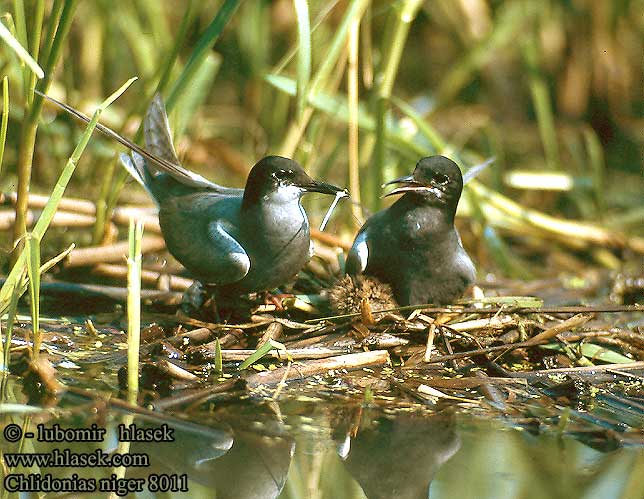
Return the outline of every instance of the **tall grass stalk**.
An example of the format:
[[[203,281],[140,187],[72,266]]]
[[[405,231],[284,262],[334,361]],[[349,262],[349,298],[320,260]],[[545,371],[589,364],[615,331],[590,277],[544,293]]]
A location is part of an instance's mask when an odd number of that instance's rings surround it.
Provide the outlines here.
[[[69,182],[79,160],[88,143],[94,129],[102,112],[106,108],[124,92],[133,82],[136,78],[132,78],[103,102],[96,110],[91,120],[63,170],[44,208],[29,237],[30,249],[23,248],[19,253],[16,261],[0,290],[0,315],[7,313],[7,325],[4,343],[1,392],[4,396],[6,388],[6,378],[13,327],[17,311],[18,300],[25,290],[26,286],[26,275],[29,271],[30,285],[32,292],[32,316],[34,320],[34,332],[38,331],[39,299],[38,287],[40,274],[47,269],[40,267],[40,243],[56,212],[59,203]],[[39,351],[40,337],[34,337],[34,356]]]
[[[596,132],[590,127],[584,127],[583,132],[586,148],[591,170],[591,174],[593,179],[593,190],[595,205],[595,214],[599,220],[603,220],[605,216],[606,210],[605,196],[606,188],[606,167],[603,149]]]
[[[128,270],[128,290],[127,305],[128,327],[128,402],[136,405],[138,395],[139,365],[140,333],[141,293],[141,241],[143,233],[143,222],[130,219],[129,232],[129,252],[127,264]]]
[[[40,240],[28,234],[26,238],[26,245],[27,259],[26,263],[30,294],[33,338],[32,339],[32,360],[38,360],[42,337],[39,328],[40,282],[40,262],[41,258],[40,251]]]
[[[2,400],[6,400],[7,396],[7,383],[9,371],[10,351],[14,325],[17,314],[18,301],[22,293],[19,287],[19,283],[22,282],[26,269],[22,266],[20,274],[16,276],[16,282],[6,289],[7,303],[0,315],[7,313],[6,328],[3,338],[0,333],[0,339],[3,343],[2,360],[2,369],[0,383],[0,396]],[[2,289],[4,292],[6,282]]]
[[[25,63],[32,73],[36,75],[39,79],[45,75],[43,71],[36,61],[29,53],[2,23],[0,21],[0,37],[15,53],[21,61]]]
[[[44,0],[36,0],[34,7],[32,30],[30,35],[31,43],[30,51],[34,60],[38,60],[39,55],[42,26],[44,15]],[[32,71],[29,74],[26,96],[27,99],[33,99],[34,93],[33,91],[36,85],[36,77],[40,78],[44,78],[44,72],[40,73]]]
[[[524,59],[528,69],[529,79],[529,86],[537,118],[537,122],[544,149],[547,164],[550,169],[560,169],[560,157],[554,115],[552,107],[550,94],[545,78],[540,72],[538,61],[538,49],[535,33],[528,36],[522,45]]]
[[[374,139],[369,141],[365,146],[365,156],[368,160],[369,168],[367,174],[369,181],[362,189],[367,199],[368,206],[377,210],[381,205],[380,187],[384,180],[385,156],[387,138],[386,133],[386,121],[389,109],[389,102],[411,23],[415,18],[422,4],[422,0],[407,0],[401,3],[393,5],[391,17],[387,29],[388,36],[384,36],[382,49],[383,59],[376,77],[376,93],[373,110],[376,121],[376,127]]]
[[[199,68],[209,53],[225,27],[240,4],[240,0],[226,0],[220,8],[213,20],[200,38],[188,61],[181,74],[173,86],[166,101],[167,111],[171,111],[176,101],[190,83]]]
[[[297,94],[296,98],[297,116],[297,120],[300,120],[304,112],[306,104],[308,92],[308,87],[311,74],[311,32],[309,16],[309,12],[307,0],[293,0],[296,13],[298,29],[298,46],[297,69]]]
[[[26,232],[26,220],[28,208],[28,198],[34,149],[38,125],[43,103],[43,97],[35,95],[26,113],[21,135],[17,164],[18,177],[17,198],[15,209],[16,213],[13,234],[14,241],[19,241]],[[50,84],[62,50],[63,42],[68,35],[76,5],[78,0],[68,0],[64,4],[59,18],[54,17],[55,10],[49,18],[49,33],[55,32],[51,46],[48,51],[46,63],[44,67],[44,77],[39,83],[39,90],[46,94]],[[22,244],[18,245],[12,256],[14,264],[18,260],[18,256],[21,252]],[[34,40],[33,44],[38,45],[39,41]],[[27,103],[30,98],[26,98]]]
[[[102,112],[128,88],[137,78],[132,78],[100,104],[86,128],[77,145],[62,171],[49,199],[31,233],[32,237],[41,241],[55,214],[58,205],[73,174],[80,157],[85,149]],[[19,287],[25,267],[27,255],[25,251],[19,251],[17,260],[0,290],[0,314],[5,312],[10,301],[12,294]]]
[[[0,125],[0,173],[2,169],[4,155],[6,140],[8,127],[9,109],[9,94],[8,77],[4,76],[2,81],[3,103],[3,110],[2,119]]]
[[[171,112],[180,98],[186,93],[192,93],[194,80],[202,75],[200,69],[204,63],[208,62],[211,50],[239,5],[241,0],[226,0],[220,8],[214,18],[199,39],[184,68],[170,90],[165,103],[167,111]],[[103,179],[102,188],[97,205],[97,215],[94,233],[94,242],[99,243],[103,236],[105,224],[115,206],[121,191],[128,177],[127,172],[123,169],[116,170],[116,162],[112,159]],[[156,92],[164,91],[180,48],[187,33],[187,28],[192,17],[191,2],[186,8],[176,41],[165,62]],[[140,140],[143,129],[141,125],[133,141]],[[140,101],[147,104],[148,99]]]
[[[318,94],[328,89],[327,85],[345,47],[350,25],[353,20],[361,18],[369,0],[352,0],[336,30],[323,60],[311,80],[307,97],[308,107],[300,119],[292,122],[280,148],[280,154],[289,157],[293,156],[298,143],[307,126],[312,114],[310,107],[315,107],[312,102]],[[270,73],[266,78],[270,81],[271,76],[278,76]]]
[[[92,241],[94,245],[100,244],[104,238],[106,222],[116,204],[122,188],[128,176],[127,172],[123,169],[117,170],[117,162],[115,158],[111,158],[105,165],[101,183],[101,187],[96,204],[96,220],[93,232]],[[186,38],[189,26],[193,16],[193,0],[187,2],[180,26],[173,43],[158,71],[160,75],[159,80],[154,91],[150,95],[157,93],[163,93],[167,87],[180,50]],[[130,111],[130,116],[143,114],[150,99],[140,99],[137,106]],[[139,141],[143,133],[143,124],[141,124],[134,137],[135,142]]]
[[[360,38],[361,42],[362,80],[366,89],[371,89],[374,83],[374,71],[373,48],[372,25],[372,5],[370,1],[366,8],[361,25],[361,29]]]
[[[131,445],[131,441],[119,441],[117,447],[116,452],[121,455],[129,453]],[[116,477],[117,479],[121,479],[125,478],[127,468],[123,466],[112,468],[112,472]],[[134,421],[134,414],[125,414],[121,419],[121,424],[125,427],[129,427]],[[121,499],[122,496],[118,496],[116,492],[109,492],[111,493],[107,496],[111,499]]]
[[[164,62],[160,68],[160,75],[158,83],[156,87],[155,93],[165,91],[169,82],[173,67],[178,57],[180,49],[182,47],[187,35],[189,26],[193,16],[193,0],[184,1],[185,8],[179,28],[177,32],[174,36],[174,42],[171,49],[166,56]]]
[[[348,58],[347,77],[348,99],[349,115],[348,126],[349,190],[352,198],[355,203],[351,205],[353,215],[361,224],[363,215],[360,208],[360,200],[359,149],[358,102],[359,104],[358,85],[359,81],[358,74],[358,55],[360,18],[354,18],[350,24],[348,40]]]
[[[28,45],[26,19],[24,1],[22,0],[13,0],[14,14],[14,21],[16,36],[16,41],[22,46],[26,48]]]
[[[49,20],[47,24],[47,31],[42,41],[42,51],[39,58],[43,61],[48,61],[53,46],[55,41],[55,35],[60,23],[53,21],[61,19],[62,12],[68,0],[54,0],[50,13]]]

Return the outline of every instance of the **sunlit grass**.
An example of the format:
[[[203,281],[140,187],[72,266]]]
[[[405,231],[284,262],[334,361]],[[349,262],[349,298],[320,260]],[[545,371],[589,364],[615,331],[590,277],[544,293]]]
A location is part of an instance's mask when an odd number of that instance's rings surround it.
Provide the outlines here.
[[[493,154],[499,159],[482,180],[489,195],[468,197],[484,204],[475,214],[479,244],[492,257],[507,243],[508,232],[526,233],[534,225],[512,208],[503,213],[488,207],[490,200],[506,198],[538,215],[540,234],[565,245],[561,231],[575,229],[577,224],[559,224],[553,220],[600,223],[603,218],[626,221],[612,227],[638,235],[636,198],[634,181],[616,182],[617,178],[637,180],[638,147],[636,77],[641,71],[642,25],[633,21],[634,2],[600,6],[586,0],[573,10],[553,0],[539,8],[532,2],[425,3],[413,0],[382,4],[363,0],[324,3],[294,0],[274,5],[269,3],[243,4],[235,0],[206,3],[193,0],[177,9],[164,2],[142,2],[138,8],[107,9],[104,5],[58,0],[51,3],[17,1],[4,18],[7,29],[46,73],[36,88],[51,88],[72,104],[90,101],[125,73],[141,75],[136,97],[125,97],[113,115],[123,123],[119,130],[138,141],[142,136],[140,120],[152,95],[159,90],[166,100],[181,159],[215,181],[242,186],[245,171],[264,154],[279,153],[296,159],[313,173],[350,187],[367,211],[381,207],[381,184],[392,176],[409,172],[420,157],[437,153],[448,155],[465,167]],[[35,74],[12,53],[7,66],[7,84],[12,82],[12,115],[2,112],[10,126],[25,112],[17,148],[6,150],[2,173],[19,176],[15,238],[23,233],[26,188],[33,168],[50,173],[74,130],[60,119],[36,140],[36,128],[41,118],[39,97],[30,95]],[[98,244],[108,235],[106,221],[119,200],[128,176],[108,153],[118,148],[101,140],[89,145],[92,160],[70,187],[96,200],[97,212],[92,242]],[[556,169],[573,180],[572,188],[557,192],[507,185],[505,173],[516,171],[549,172]],[[349,239],[354,233],[361,213],[347,209],[332,229]],[[589,249],[584,252],[602,265],[613,267],[615,260]],[[505,272],[522,265],[508,248]],[[594,28],[584,39],[573,27],[583,23]],[[62,53],[65,57],[65,71],[55,71]],[[34,188],[47,190],[39,174]],[[617,21],[611,25],[596,21],[608,16]],[[77,37],[78,44],[70,45],[67,32]],[[491,267],[506,259],[492,258]],[[619,66],[620,80],[611,76]],[[596,52],[600,40],[605,52]]]
[[[0,316],[7,312],[6,328],[4,328],[2,370],[2,396],[4,397],[6,389],[7,372],[13,327],[16,319],[18,302],[19,298],[26,290],[28,276],[30,284],[32,304],[32,315],[34,335],[33,354],[37,357],[40,344],[40,337],[38,333],[39,303],[38,281],[41,273],[59,260],[49,261],[44,267],[40,267],[40,247],[42,239],[48,228],[80,158],[87,145],[101,113],[129,87],[135,79],[131,79],[109,97],[98,107],[74,151],[64,167],[60,176],[40,217],[31,232],[26,238],[29,242],[28,247],[19,252],[17,260],[0,289]]]
[[[131,220],[129,230],[128,278],[128,295],[127,304],[128,326],[128,401],[132,404],[136,404],[137,400],[139,384],[139,362],[141,315],[141,244],[143,232],[143,222]]]

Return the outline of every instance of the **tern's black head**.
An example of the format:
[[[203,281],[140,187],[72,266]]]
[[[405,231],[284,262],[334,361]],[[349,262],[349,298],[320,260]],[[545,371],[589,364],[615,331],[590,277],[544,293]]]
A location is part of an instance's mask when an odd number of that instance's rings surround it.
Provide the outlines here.
[[[385,196],[408,193],[426,203],[437,206],[444,206],[456,209],[463,187],[463,181],[460,169],[453,161],[443,156],[430,156],[422,159],[418,162],[412,175],[401,177],[385,184],[402,184]]]
[[[316,180],[310,177],[298,163],[290,159],[278,156],[267,156],[254,165],[249,174],[245,189],[244,200],[249,202],[273,194],[278,194],[285,199],[297,198],[307,192],[318,192],[328,194],[335,194],[343,189],[327,183]]]

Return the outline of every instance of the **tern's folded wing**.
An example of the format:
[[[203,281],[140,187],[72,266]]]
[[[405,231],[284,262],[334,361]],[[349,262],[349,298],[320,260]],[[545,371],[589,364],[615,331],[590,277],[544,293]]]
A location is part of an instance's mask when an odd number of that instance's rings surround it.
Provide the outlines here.
[[[208,271],[209,280],[208,284],[215,284],[220,285],[233,283],[242,279],[249,272],[251,263],[248,255],[244,249],[235,238],[228,233],[220,221],[214,221],[209,226],[209,246],[207,255],[209,268]]]

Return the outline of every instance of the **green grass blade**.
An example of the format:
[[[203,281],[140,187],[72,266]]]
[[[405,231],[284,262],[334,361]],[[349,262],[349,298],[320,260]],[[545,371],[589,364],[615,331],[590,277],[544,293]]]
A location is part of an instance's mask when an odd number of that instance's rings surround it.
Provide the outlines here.
[[[180,95],[176,102],[175,108],[172,113],[173,133],[174,137],[181,137],[188,126],[194,119],[195,114],[199,108],[207,98],[213,82],[221,66],[222,58],[218,53],[209,53],[195,74],[189,90]]]
[[[356,202],[351,207],[353,216],[359,223],[363,223],[362,210],[359,204],[361,199],[359,163],[359,127],[358,123],[359,105],[358,51],[360,19],[355,17],[350,26],[348,40],[348,56],[347,79],[348,103],[348,157],[349,179],[349,190],[352,200]]]
[[[242,362],[238,369],[243,371],[266,355],[271,351],[275,349],[280,351],[287,352],[286,347],[281,343],[270,339],[262,345],[252,354]]]
[[[13,29],[12,34],[15,38],[18,44],[28,52],[28,41],[24,0],[13,0],[14,17],[12,18],[13,24]],[[23,85],[22,91],[23,95],[27,96],[28,81],[30,74],[30,70],[26,69],[25,61],[18,56],[18,58],[21,62],[22,85]]]
[[[78,162],[87,145],[100,116],[102,111],[123,93],[137,78],[133,78],[128,81],[97,108],[91,120],[63,170],[32,232],[33,236],[41,240],[50,224]],[[20,288],[20,281],[26,262],[26,253],[22,250],[0,291],[0,314],[5,312],[10,301],[13,291]]]
[[[185,2],[185,10],[177,33],[174,37],[174,43],[171,50],[168,53],[162,66],[161,75],[155,92],[164,92],[170,79],[171,73],[181,48],[186,38],[193,12],[192,8],[193,4],[193,0]]]
[[[422,4],[422,0],[407,0],[399,4],[394,4],[394,25],[391,43],[382,49],[384,53],[383,70],[381,76],[381,81],[379,91],[380,96],[388,98],[391,94],[400,62],[411,24]]]
[[[552,108],[550,92],[545,77],[540,73],[536,35],[528,35],[522,46],[524,59],[527,66],[529,78],[529,86],[535,111],[536,112],[537,122],[548,166],[553,170],[560,168],[560,158],[554,114]]]
[[[597,361],[603,362],[611,364],[628,363],[633,362],[633,359],[625,356],[613,350],[596,344],[585,342],[578,345],[572,343],[569,347],[575,354],[579,353],[594,364]],[[555,344],[549,344],[541,345],[540,348],[565,352],[565,347],[563,345],[554,343]]]
[[[26,269],[22,266],[19,273],[16,277],[15,282],[10,284],[6,292],[7,296],[7,305],[0,314],[2,316],[6,310],[7,314],[6,324],[4,330],[4,338],[0,337],[3,341],[2,364],[0,371],[0,398],[6,401],[7,391],[7,382],[9,371],[10,353],[13,329],[17,313],[18,301],[21,295],[20,286],[25,276]],[[4,290],[8,279],[2,289]]]
[[[239,5],[241,0],[226,0],[220,8],[217,14],[204,33],[200,38],[187,63],[179,77],[172,88],[166,102],[166,107],[168,111],[172,110],[176,102],[188,84],[192,82],[194,76],[201,65],[209,53],[212,47],[225,27]]]
[[[411,106],[402,100],[394,96],[395,97],[391,97],[391,102],[403,112],[407,117],[411,119],[418,128],[419,132],[429,141],[433,148],[435,153],[442,154],[449,154],[447,143],[433,127]]]
[[[26,239],[26,251],[28,255],[27,262],[27,273],[29,280],[29,286],[31,302],[32,327],[33,333],[33,344],[32,357],[35,361],[38,357],[41,343],[41,335],[39,329],[40,268],[40,243],[39,239],[33,237],[30,233]]]
[[[43,44],[42,51],[40,55],[40,61],[48,61],[55,38],[56,31],[59,24],[59,20],[61,16],[65,2],[65,0],[54,0],[50,13],[47,25],[47,31],[43,39]]]
[[[302,117],[307,101],[307,97],[309,82],[311,74],[311,34],[308,5],[306,0],[294,0],[294,5],[296,13],[298,30],[298,38],[299,44],[297,60],[297,93],[296,97],[297,107],[297,115],[298,121]]]
[[[128,399],[129,403],[136,405],[138,396],[139,372],[140,331],[141,293],[141,241],[143,233],[143,224],[140,220],[135,223],[133,219],[130,219],[129,232],[129,254],[127,263],[128,271],[128,288],[127,305],[128,327]]]
[[[0,21],[0,38],[13,50],[20,60],[24,62],[27,67],[39,78],[43,78],[45,74],[43,70],[29,53],[2,23]]]
[[[346,99],[337,97],[319,91],[314,93],[309,93],[309,104],[315,108],[324,112],[344,123],[348,123],[349,116],[348,105]],[[266,81],[281,91],[291,96],[296,96],[296,82],[290,78],[273,74],[269,74],[264,77]],[[359,110],[358,121],[360,128],[369,131],[375,130],[375,123],[373,117],[361,106]]]
[[[2,120],[0,126],[0,172],[2,171],[2,167],[7,134],[8,127],[9,111],[9,94],[8,77],[4,76],[2,81],[3,97],[3,109]]]
[[[323,9],[318,14],[311,28],[311,34],[315,33],[316,31],[330,14],[339,2],[339,0],[333,0],[328,2],[327,2]],[[280,74],[284,69],[296,55],[298,50],[298,45],[293,45],[284,55],[277,64],[273,66],[272,72]]]
[[[593,190],[595,199],[596,213],[599,218],[603,218],[606,212],[606,205],[604,197],[606,190],[606,184],[605,180],[606,167],[602,145],[595,131],[590,127],[586,127],[582,130],[585,142],[593,180]]]
[[[215,371],[219,373],[223,373],[223,365],[222,350],[219,338],[215,338]]]
[[[65,1],[60,15],[60,19],[50,19],[49,22],[51,32],[51,23],[56,24],[55,32],[51,46],[47,54],[47,58],[44,69],[44,76],[39,83],[38,87],[41,92],[47,93],[50,85],[59,59],[62,52],[63,43],[66,39],[69,32],[78,0],[69,0]],[[38,119],[42,110],[43,98],[35,94],[31,108],[29,119],[35,123]]]
[[[35,144],[39,118],[42,110],[43,99],[39,94],[32,97],[28,95],[27,101],[31,100],[27,115],[22,127],[22,134],[18,151],[17,168],[18,175],[17,200],[15,207],[16,215],[13,230],[13,241],[21,241],[26,231],[26,221],[28,209],[28,200]],[[69,0],[64,3],[60,18],[54,17],[55,12],[50,16],[48,33],[54,33],[44,70],[44,78],[38,81],[39,91],[46,93],[52,80],[62,49],[62,45],[69,32],[77,0]],[[19,244],[12,255],[14,265],[22,248]]]
[[[595,361],[599,361],[612,364],[625,363],[629,363],[633,362],[633,359],[619,353],[609,348],[591,343],[585,343],[585,342],[580,345],[581,352],[584,357],[586,357],[594,363]]]
[[[348,123],[349,117],[348,104],[345,96],[334,96],[320,91],[315,93],[311,91],[309,95],[309,105],[343,123]],[[388,124],[386,131],[388,145],[402,153],[414,161],[427,154],[427,147],[416,142],[406,135],[397,127]],[[293,79],[273,74],[264,76],[267,82],[290,96],[296,96],[296,83]],[[358,115],[358,125],[363,131],[374,132],[376,128],[375,119],[363,106],[359,104]]]
[[[13,4],[14,8],[15,28],[18,43],[27,48],[28,43],[26,23],[26,19],[24,1],[22,0],[14,0]]]
[[[32,31],[30,37],[31,41],[31,45],[30,49],[32,58],[37,61],[39,56],[41,35],[44,15],[44,0],[36,0],[34,7],[34,11],[31,17],[33,17]],[[42,76],[32,71],[28,76],[28,87],[26,95],[28,100],[32,100],[34,95],[33,91],[36,85],[37,78],[42,78],[44,75],[44,71]]]
[[[323,89],[325,85],[337,64],[342,51],[346,44],[349,28],[353,20],[361,17],[369,2],[368,0],[353,0],[347,9],[346,12],[336,30],[332,40],[324,58],[310,84],[310,93],[315,95],[319,91]]]

